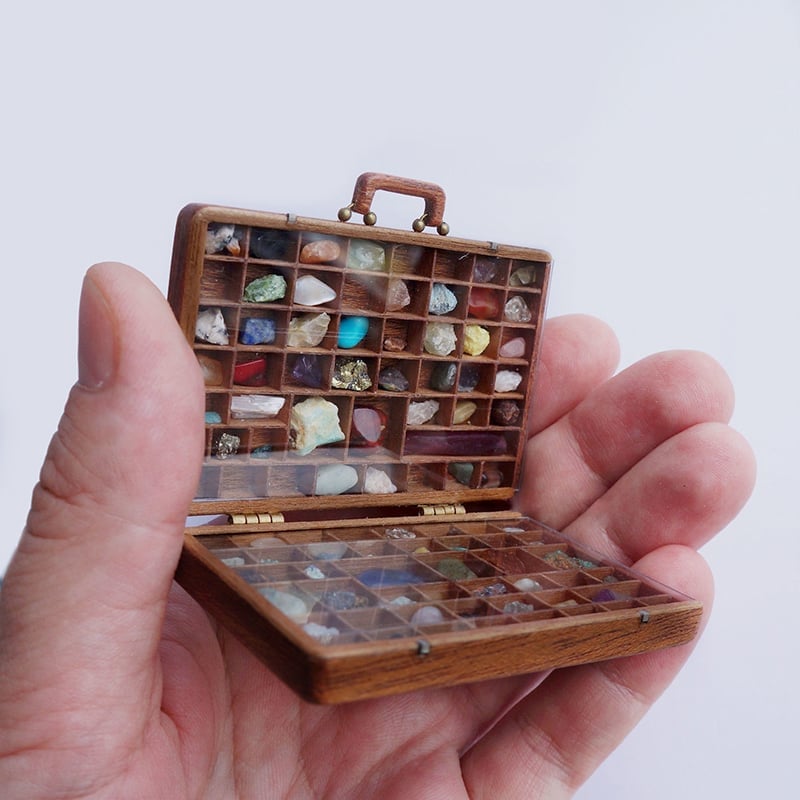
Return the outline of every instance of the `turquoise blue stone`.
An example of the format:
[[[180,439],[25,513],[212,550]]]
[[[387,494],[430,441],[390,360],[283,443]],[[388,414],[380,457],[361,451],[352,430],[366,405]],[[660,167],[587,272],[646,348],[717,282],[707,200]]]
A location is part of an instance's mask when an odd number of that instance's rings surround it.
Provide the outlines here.
[[[354,316],[350,317],[342,317],[339,325],[338,344],[339,348],[351,348],[355,347],[363,340],[367,333],[369,325],[368,319],[364,317]]]
[[[221,414],[211,411],[205,412],[205,424],[218,424],[222,422]]]

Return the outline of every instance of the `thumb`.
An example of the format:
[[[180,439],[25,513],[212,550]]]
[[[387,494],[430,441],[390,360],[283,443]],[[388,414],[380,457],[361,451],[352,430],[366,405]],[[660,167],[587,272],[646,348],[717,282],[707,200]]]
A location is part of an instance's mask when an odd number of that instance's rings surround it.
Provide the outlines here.
[[[102,737],[103,708],[128,709],[144,720],[158,697],[157,647],[170,584],[180,550],[186,510],[197,486],[203,446],[203,389],[198,365],[162,295],[144,276],[121,264],[100,264],[86,273],[81,296],[79,336],[79,380],[72,390],[35,489],[27,525],[8,570],[0,598],[0,721],[4,710],[25,721],[18,734],[39,724],[51,743],[59,728],[77,740],[83,732]],[[35,743],[20,741],[16,747],[33,747]]]

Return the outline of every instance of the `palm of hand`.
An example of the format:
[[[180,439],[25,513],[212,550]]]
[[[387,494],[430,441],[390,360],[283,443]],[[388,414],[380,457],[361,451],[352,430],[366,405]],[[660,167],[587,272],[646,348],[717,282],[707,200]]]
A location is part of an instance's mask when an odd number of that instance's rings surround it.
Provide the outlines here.
[[[152,334],[121,348],[112,379],[99,390],[76,387],[47,458],[27,529],[3,590],[0,623],[0,781],[10,797],[209,798],[424,798],[569,796],[634,725],[688,657],[688,647],[579,668],[332,707],[314,707],[299,700],[171,582],[186,505],[195,485],[202,394],[192,359],[157,292],[135,273],[120,267],[95,269],[94,283],[113,322],[125,313]],[[616,342],[604,326],[585,318],[565,318],[547,323],[520,509],[710,604],[712,578],[695,550],[726,523],[746,499],[754,476],[747,445],[726,425],[733,398],[725,374],[706,357],[690,353],[655,355],[608,381],[617,359]],[[93,333],[100,311],[84,293],[81,333]]]

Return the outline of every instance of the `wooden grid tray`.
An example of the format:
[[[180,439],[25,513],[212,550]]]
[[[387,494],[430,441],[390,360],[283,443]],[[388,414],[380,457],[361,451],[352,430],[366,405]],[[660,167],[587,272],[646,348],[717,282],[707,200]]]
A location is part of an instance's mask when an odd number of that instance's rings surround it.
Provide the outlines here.
[[[520,473],[551,260],[542,250],[196,204],[181,211],[177,225],[169,298],[205,372],[207,402],[206,455],[192,515],[225,514],[228,518],[188,530],[177,579],[303,697],[320,702],[336,702],[598,660],[685,642],[695,634],[701,605],[584,550],[561,535],[509,511]],[[370,202],[377,188],[425,197],[427,219],[415,221],[415,231],[429,224],[443,232],[444,193],[437,186],[368,173],[359,179],[351,207],[371,223]],[[318,330],[312,340],[296,326]],[[415,513],[437,519],[421,523]],[[440,342],[430,345],[434,327]]]

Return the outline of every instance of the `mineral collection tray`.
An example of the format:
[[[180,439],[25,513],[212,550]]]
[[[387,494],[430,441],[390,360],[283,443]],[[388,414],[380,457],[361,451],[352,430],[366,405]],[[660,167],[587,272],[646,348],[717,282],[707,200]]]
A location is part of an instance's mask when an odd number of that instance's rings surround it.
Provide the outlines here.
[[[443,191],[435,185],[369,173],[358,179],[352,203],[339,214],[363,213],[368,226],[201,205],[187,206],[178,218],[169,296],[178,319],[201,364],[206,382],[206,457],[192,515],[205,515],[206,524],[188,527],[177,579],[290,686],[309,700],[332,703],[594,661],[684,643],[695,635],[702,605],[581,547],[566,537],[510,510],[519,478],[550,269],[550,256],[543,251],[427,234],[426,225],[445,233]],[[425,212],[410,233],[375,227],[371,201],[378,188],[425,198]]]

